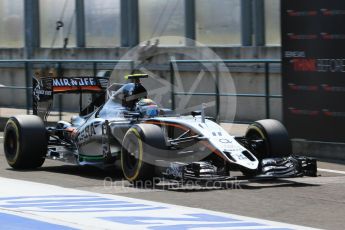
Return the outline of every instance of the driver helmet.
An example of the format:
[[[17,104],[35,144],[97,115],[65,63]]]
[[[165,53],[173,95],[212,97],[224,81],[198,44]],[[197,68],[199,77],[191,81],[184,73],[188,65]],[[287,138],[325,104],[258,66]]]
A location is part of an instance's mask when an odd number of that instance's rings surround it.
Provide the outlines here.
[[[154,117],[158,115],[159,113],[158,105],[153,101],[153,100],[145,98],[147,99],[142,99],[137,102],[136,107],[136,111],[138,111],[141,115],[143,117]]]

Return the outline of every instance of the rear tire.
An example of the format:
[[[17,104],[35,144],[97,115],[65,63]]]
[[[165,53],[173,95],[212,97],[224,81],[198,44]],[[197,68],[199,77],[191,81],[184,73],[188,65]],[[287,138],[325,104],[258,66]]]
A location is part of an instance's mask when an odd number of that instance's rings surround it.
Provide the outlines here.
[[[128,130],[126,134],[122,143],[121,156],[121,165],[123,173],[126,179],[131,182],[136,182],[147,183],[145,182],[155,183],[154,179],[155,175],[155,169],[154,162],[159,151],[163,151],[166,149],[166,145],[164,135],[160,127],[156,125],[148,124],[138,124],[140,125],[135,125]]]
[[[12,168],[17,169],[33,169],[42,166],[45,160],[45,156],[47,152],[47,133],[43,121],[38,116],[30,115],[18,115],[10,118],[7,122],[4,131],[4,150],[7,162]]]
[[[292,147],[291,142],[286,129],[283,124],[276,120],[270,119],[266,119],[264,120],[260,120],[255,122],[249,126],[245,135],[246,139],[256,140],[260,139],[264,141],[264,145],[262,149],[256,153],[256,157],[260,160],[264,158],[277,157],[283,157],[291,155],[292,151]]]

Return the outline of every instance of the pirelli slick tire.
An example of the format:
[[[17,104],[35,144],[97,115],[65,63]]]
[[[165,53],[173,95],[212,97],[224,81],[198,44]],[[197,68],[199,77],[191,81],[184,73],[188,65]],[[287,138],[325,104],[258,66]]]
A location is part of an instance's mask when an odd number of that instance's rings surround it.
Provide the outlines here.
[[[15,169],[33,169],[42,166],[45,160],[45,156],[47,152],[47,133],[43,121],[39,117],[32,115],[18,115],[10,118],[7,122],[4,131],[4,150],[7,161],[10,166]]]
[[[155,152],[165,149],[166,147],[164,135],[160,127],[156,125],[150,124],[138,124],[130,128],[125,135],[122,143],[121,156],[121,165],[124,176],[129,182],[136,183],[136,182],[147,183],[145,182],[155,183],[155,168],[154,163],[155,157]]]
[[[249,126],[246,132],[245,137],[252,140],[260,140],[260,139],[264,141],[263,146],[258,150],[256,154],[258,159],[273,157],[283,157],[291,155],[292,151],[292,147],[290,139],[288,133],[286,129],[282,123],[276,120],[270,119],[266,119],[264,120],[260,120],[253,123]]]

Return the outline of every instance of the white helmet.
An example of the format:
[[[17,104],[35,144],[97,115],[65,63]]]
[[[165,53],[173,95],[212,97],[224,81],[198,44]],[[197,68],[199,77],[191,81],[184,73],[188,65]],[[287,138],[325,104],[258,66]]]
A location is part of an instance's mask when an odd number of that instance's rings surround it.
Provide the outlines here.
[[[136,103],[136,111],[140,112],[140,114],[144,117],[154,117],[158,115],[159,114],[159,110],[157,105],[153,100],[145,98],[140,100]]]

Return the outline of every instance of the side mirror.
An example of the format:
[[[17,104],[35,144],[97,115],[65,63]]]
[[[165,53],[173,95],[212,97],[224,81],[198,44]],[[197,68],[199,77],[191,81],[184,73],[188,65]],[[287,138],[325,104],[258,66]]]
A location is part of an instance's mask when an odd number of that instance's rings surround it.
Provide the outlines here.
[[[159,115],[164,116],[169,116],[174,115],[174,111],[173,111],[170,109],[160,108],[159,111]]]
[[[125,113],[124,116],[126,118],[133,118],[137,119],[141,117],[141,114],[136,112],[127,112],[129,113]]]
[[[193,117],[198,116],[196,115],[200,115],[203,113],[200,111],[192,111],[191,114]]]

